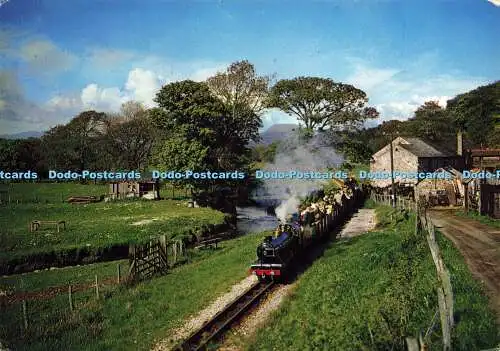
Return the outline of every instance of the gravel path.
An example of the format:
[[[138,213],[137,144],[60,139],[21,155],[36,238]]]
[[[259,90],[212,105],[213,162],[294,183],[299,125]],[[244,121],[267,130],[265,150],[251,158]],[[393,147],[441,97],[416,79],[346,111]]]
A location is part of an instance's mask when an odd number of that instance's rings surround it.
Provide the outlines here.
[[[355,213],[349,222],[345,226],[339,235],[339,238],[348,238],[360,235],[366,232],[370,231],[374,229],[376,224],[376,215],[374,209],[361,209],[356,213]]]
[[[232,301],[241,295],[254,284],[257,282],[257,278],[253,274],[244,279],[239,283],[233,286],[231,291],[218,298],[216,301],[193,317],[182,327],[172,332],[170,337],[164,339],[155,345],[152,349],[154,351],[164,351],[169,350],[181,341],[189,336],[193,332],[201,327],[204,323],[208,321]]]

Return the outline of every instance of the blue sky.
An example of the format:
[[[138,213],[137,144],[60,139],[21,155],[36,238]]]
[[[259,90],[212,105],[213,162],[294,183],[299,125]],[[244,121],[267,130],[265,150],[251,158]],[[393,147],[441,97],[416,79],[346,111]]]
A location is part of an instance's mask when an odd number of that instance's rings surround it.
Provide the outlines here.
[[[424,1],[331,0],[327,1],[261,1],[73,0],[11,0],[0,7],[0,130],[4,133],[46,129],[58,123],[65,123],[80,111],[91,108],[106,111],[117,110],[122,102],[133,99],[151,106],[154,95],[162,84],[181,79],[203,80],[237,60],[248,59],[261,74],[276,74],[277,78],[291,78],[302,75],[327,77],[354,85],[367,92],[371,104],[381,112],[380,120],[408,118],[418,106],[427,100],[437,100],[444,105],[447,99],[481,85],[498,80],[500,76],[498,35],[500,31],[500,7],[486,0]],[[294,122],[295,118],[271,111],[264,116],[265,125]]]

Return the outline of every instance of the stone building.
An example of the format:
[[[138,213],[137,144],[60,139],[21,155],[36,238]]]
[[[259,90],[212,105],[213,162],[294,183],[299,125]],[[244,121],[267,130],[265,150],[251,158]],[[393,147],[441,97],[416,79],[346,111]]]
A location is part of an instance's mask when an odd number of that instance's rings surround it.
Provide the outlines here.
[[[443,147],[437,146],[418,138],[398,137],[392,141],[394,171],[403,173],[418,172],[432,172],[444,167],[452,167],[458,170],[463,170],[464,166],[464,158],[461,154],[461,147],[456,152],[448,150]],[[390,144],[388,144],[373,155],[370,164],[370,171],[372,174],[371,185],[380,188],[385,188],[391,186],[391,178],[390,176],[385,179],[373,179],[374,172],[387,172],[389,175],[391,171],[391,159]],[[414,187],[419,179],[411,179],[401,176],[395,176],[395,183],[400,187]]]

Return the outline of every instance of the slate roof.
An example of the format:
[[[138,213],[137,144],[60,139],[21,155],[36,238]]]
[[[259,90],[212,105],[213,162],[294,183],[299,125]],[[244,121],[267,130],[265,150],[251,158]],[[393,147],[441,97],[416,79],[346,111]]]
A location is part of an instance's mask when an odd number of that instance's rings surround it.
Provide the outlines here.
[[[450,151],[445,149],[431,144],[419,138],[404,138],[404,141],[406,141],[409,143],[407,144],[403,142],[398,145],[405,149],[413,154],[418,157],[443,157],[456,156],[456,153]]]

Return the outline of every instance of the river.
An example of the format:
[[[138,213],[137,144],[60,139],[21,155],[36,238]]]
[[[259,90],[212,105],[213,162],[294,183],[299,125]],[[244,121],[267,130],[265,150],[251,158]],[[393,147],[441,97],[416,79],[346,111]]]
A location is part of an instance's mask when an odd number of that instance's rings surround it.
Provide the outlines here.
[[[246,234],[260,232],[268,230],[274,230],[278,224],[278,220],[276,216],[269,215],[266,211],[266,207],[249,206],[247,207],[237,207],[237,227],[239,232]]]

